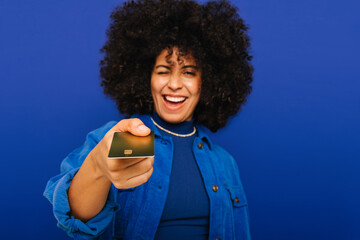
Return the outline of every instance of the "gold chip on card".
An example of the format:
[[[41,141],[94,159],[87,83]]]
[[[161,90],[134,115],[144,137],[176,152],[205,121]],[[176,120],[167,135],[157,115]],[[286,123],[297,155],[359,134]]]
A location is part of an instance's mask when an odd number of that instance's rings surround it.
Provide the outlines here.
[[[124,154],[127,155],[128,155],[132,154],[132,150],[131,149],[129,150],[124,150]]]

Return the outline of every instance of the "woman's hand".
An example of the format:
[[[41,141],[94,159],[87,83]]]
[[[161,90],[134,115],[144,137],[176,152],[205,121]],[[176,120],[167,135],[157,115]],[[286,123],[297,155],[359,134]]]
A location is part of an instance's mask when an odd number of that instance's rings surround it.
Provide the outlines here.
[[[154,157],[142,158],[120,159],[109,159],[108,155],[114,132],[123,132],[127,131],[137,136],[145,136],[150,134],[150,129],[145,126],[140,119],[126,119],[122,120],[106,133],[104,137],[89,154],[72,180],[68,193],[68,197],[71,210],[71,215],[85,222],[97,215],[103,208],[106,202],[111,185],[111,182],[117,189],[124,189],[138,186],[148,181],[153,171]]]
[[[152,174],[153,170],[154,157],[140,158],[116,159],[109,159],[108,155],[114,132],[129,132],[137,136],[146,136],[150,134],[150,129],[144,125],[140,119],[134,118],[132,119],[124,119],[119,122],[106,133],[104,137],[90,153],[88,157],[90,158],[94,165],[97,178],[107,178],[117,189],[124,189],[138,186],[148,181],[148,180]]]

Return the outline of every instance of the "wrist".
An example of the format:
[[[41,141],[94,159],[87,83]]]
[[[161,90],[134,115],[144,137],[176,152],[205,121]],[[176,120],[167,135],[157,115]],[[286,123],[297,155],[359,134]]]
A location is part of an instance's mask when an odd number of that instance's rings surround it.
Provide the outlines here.
[[[89,166],[91,174],[93,177],[95,181],[106,181],[110,182],[103,172],[97,160],[97,158],[90,153],[86,159],[85,160]]]

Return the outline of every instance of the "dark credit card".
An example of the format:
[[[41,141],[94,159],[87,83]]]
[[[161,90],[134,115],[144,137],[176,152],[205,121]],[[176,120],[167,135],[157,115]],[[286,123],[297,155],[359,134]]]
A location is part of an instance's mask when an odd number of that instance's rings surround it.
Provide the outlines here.
[[[108,157],[111,158],[139,158],[150,157],[154,156],[154,131],[150,131],[152,132],[147,136],[135,136],[128,132],[115,132],[113,138]]]

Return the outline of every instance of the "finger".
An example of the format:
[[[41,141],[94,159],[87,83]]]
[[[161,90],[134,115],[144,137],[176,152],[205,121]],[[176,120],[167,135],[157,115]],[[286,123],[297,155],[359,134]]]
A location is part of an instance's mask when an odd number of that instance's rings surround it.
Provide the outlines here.
[[[146,136],[150,134],[151,130],[147,127],[144,124],[140,119],[136,118],[131,118],[133,119],[125,119],[121,121],[116,125],[113,128],[115,131],[126,132],[126,131],[132,133],[133,135],[140,136]]]
[[[105,142],[105,149],[103,149],[105,155],[106,154],[107,154],[108,149],[110,149],[111,144],[114,134],[114,132],[129,132],[137,136],[146,136],[150,134],[151,130],[143,124],[143,123],[140,119],[136,118],[131,118],[133,119],[124,119],[119,122],[108,131],[105,135],[103,139],[103,142]]]
[[[147,172],[152,168],[153,168],[153,160],[152,158],[148,158],[136,164],[135,164],[128,168],[120,170],[115,170],[110,172],[109,177],[111,181],[114,185],[115,186],[120,189],[123,188],[129,188],[129,184],[128,181],[133,178],[135,178],[146,173]],[[134,181],[133,183],[130,184],[134,184]],[[140,185],[141,183],[137,184]]]
[[[126,172],[126,174],[128,177],[128,179],[130,179],[137,176],[142,174],[148,171],[153,166],[153,162],[151,158],[149,158],[142,161],[132,165],[123,170],[122,172]]]
[[[137,176],[135,176],[129,179],[128,180],[126,183],[127,186],[129,186],[129,188],[138,186],[143,184],[148,181],[151,176],[153,172],[153,167],[146,172]]]
[[[144,160],[148,158],[132,158],[122,159],[110,158],[109,161],[108,165],[111,170],[119,170],[124,169],[128,167]]]
[[[149,161],[151,163],[151,167],[154,163],[154,157],[146,157],[148,158],[144,158],[139,161],[133,163],[129,161],[129,163],[126,168],[128,168],[137,164],[144,161]]]

